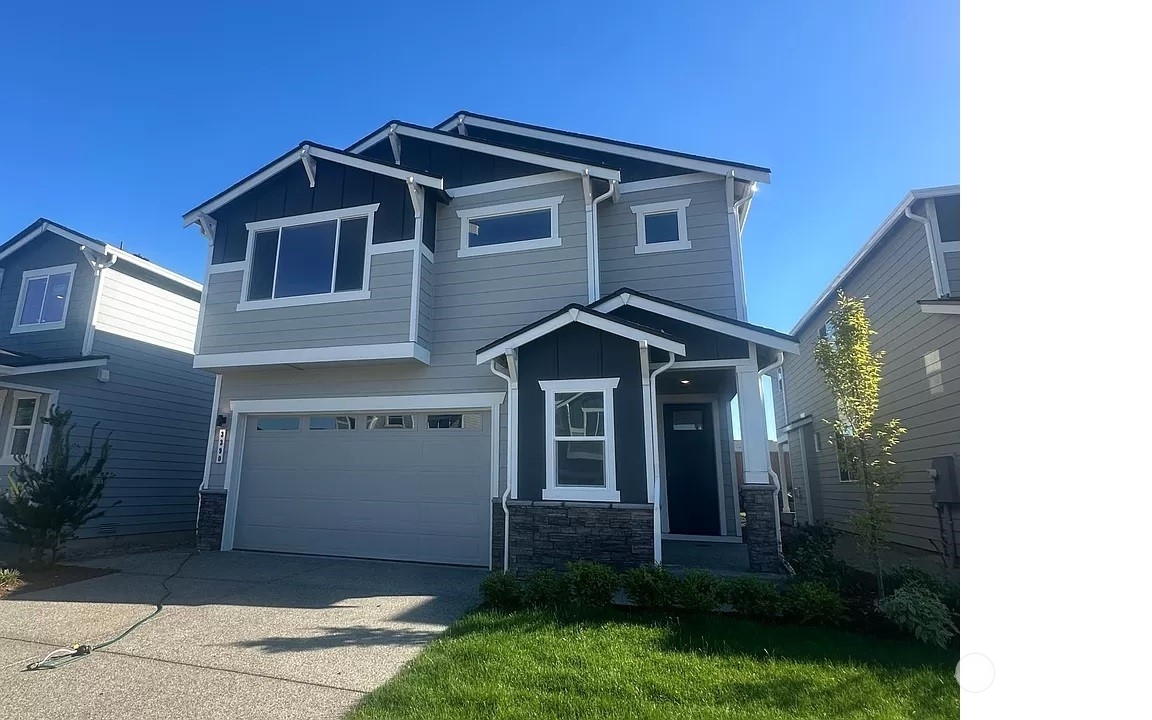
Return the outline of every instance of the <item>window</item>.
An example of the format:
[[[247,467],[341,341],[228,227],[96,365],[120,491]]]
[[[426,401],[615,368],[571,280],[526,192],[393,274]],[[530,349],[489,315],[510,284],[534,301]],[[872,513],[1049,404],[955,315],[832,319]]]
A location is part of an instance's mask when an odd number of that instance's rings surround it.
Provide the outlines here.
[[[414,425],[412,415],[401,415],[384,415],[382,416],[370,415],[367,418],[366,428],[370,430],[383,429],[413,429]]]
[[[7,435],[5,457],[11,459],[28,453],[31,449],[33,432],[37,421],[39,405],[39,396],[25,393],[16,393],[13,400],[12,413],[9,429]]]
[[[429,429],[453,429],[480,430],[483,426],[481,413],[453,413],[451,414],[435,414],[427,416],[427,425]]]
[[[698,431],[704,428],[702,411],[695,410],[691,411],[673,411],[672,415],[673,431]]]
[[[637,231],[637,245],[635,249],[636,254],[688,249],[692,247],[687,235],[686,218],[686,209],[690,203],[690,199],[634,206],[629,209],[636,215]]]
[[[300,417],[292,416],[269,416],[256,418],[256,431],[298,431],[300,428]]]
[[[348,300],[367,299],[368,257],[374,214],[379,204],[315,213],[282,219],[249,223],[249,263],[245,274],[243,298],[237,309],[249,309]]]
[[[547,198],[457,211],[461,224],[459,257],[561,246],[558,225],[558,210],[564,196]]]
[[[312,416],[309,420],[309,429],[314,431],[333,430],[354,430],[356,427],[356,418],[351,416]]]
[[[16,333],[58,329],[65,327],[68,303],[76,265],[71,264],[60,266],[24,271],[22,285],[11,332]]]
[[[618,378],[601,379],[540,381],[540,387],[545,393],[546,481],[543,497],[547,500],[585,500],[620,501],[615,480],[615,444],[613,420],[613,392],[619,382]]]

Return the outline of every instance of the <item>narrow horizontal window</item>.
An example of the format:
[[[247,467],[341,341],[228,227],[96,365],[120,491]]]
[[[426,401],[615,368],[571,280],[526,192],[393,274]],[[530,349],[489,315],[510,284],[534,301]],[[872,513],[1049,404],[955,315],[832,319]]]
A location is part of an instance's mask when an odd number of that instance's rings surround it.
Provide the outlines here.
[[[414,425],[413,416],[409,414],[396,414],[392,415],[369,415],[367,418],[366,427],[370,430],[393,429],[413,429]]]
[[[692,411],[673,411],[672,415],[673,427],[673,431],[696,431],[703,430],[703,412],[694,410]]]
[[[488,218],[474,218],[469,225],[469,247],[479,247],[546,238],[551,236],[551,210],[545,209]]]
[[[309,429],[314,431],[319,430],[354,430],[356,427],[356,418],[351,416],[311,416],[309,419]]]
[[[300,417],[296,416],[270,416],[256,418],[256,431],[298,431],[300,428]]]
[[[554,197],[458,211],[461,224],[460,256],[466,256],[526,249],[535,249],[555,246],[561,243],[558,233],[558,213],[563,197]]]
[[[453,429],[476,430],[483,429],[482,413],[448,413],[446,414],[432,414],[427,416],[427,428],[432,429]]]

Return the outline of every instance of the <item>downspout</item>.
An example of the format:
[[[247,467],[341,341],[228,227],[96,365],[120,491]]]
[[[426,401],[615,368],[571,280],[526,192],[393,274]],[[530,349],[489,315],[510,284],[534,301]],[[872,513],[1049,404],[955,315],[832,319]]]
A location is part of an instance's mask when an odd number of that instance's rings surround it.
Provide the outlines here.
[[[652,447],[653,471],[653,499],[654,519],[653,523],[654,541],[654,562],[659,565],[662,561],[662,538],[661,529],[662,507],[658,434],[657,429],[659,425],[657,420],[656,389],[656,378],[670,367],[676,360],[675,354],[669,352],[669,361],[652,372],[648,386],[648,395],[646,400],[649,404],[651,415],[653,419],[653,430],[649,441]]]
[[[781,484],[779,476],[773,471],[770,456],[767,469],[772,481],[772,490],[774,507],[779,507],[781,502]],[[784,567],[789,567],[783,555],[781,524],[779,514],[776,512],[774,526],[779,558]],[[782,368],[785,356],[783,351],[778,351],[778,358],[766,367],[758,371],[758,376],[762,377],[776,369]],[[783,462],[782,456],[779,462]]]
[[[490,360],[490,369],[492,373],[502,378],[507,382],[509,394],[508,425],[509,436],[507,444],[507,457],[506,464],[507,470],[506,487],[501,496],[501,505],[504,513],[503,552],[502,572],[507,572],[509,563],[509,520],[508,501],[516,471],[514,458],[516,447],[516,415],[515,408],[517,400],[517,390],[518,384],[514,378],[516,374],[514,356],[510,351],[506,356],[510,373],[501,372],[496,364],[496,359]],[[498,418],[494,418],[494,424],[498,424]]]
[[[745,284],[742,241],[742,234],[743,224],[739,216],[739,211],[751,201],[753,192],[748,192],[744,197],[737,199],[735,195],[735,172],[730,172],[725,177],[725,191],[733,270],[733,279],[737,292],[737,319],[741,321],[747,321],[747,294]]]
[[[928,217],[915,214],[912,211],[910,204],[904,211],[905,216],[910,219],[921,223],[925,230],[934,282],[937,292],[937,297],[945,297],[945,292],[941,280],[941,275],[939,265],[939,260],[936,252],[937,244],[934,237],[934,233],[931,221]]]
[[[600,299],[598,231],[598,205],[605,200],[615,194],[617,187],[616,181],[609,181],[609,188],[605,193],[597,197],[593,198],[591,194],[591,180],[587,169],[582,176],[585,187],[587,238],[588,283],[588,302],[594,302]]]

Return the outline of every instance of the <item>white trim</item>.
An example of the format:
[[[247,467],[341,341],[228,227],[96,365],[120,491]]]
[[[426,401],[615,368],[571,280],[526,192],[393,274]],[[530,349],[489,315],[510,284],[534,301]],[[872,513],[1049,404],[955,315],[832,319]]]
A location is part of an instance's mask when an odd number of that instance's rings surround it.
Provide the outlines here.
[[[736,379],[744,470],[745,485],[771,485],[769,474],[770,468],[766,410],[760,374],[756,369],[737,369]]]
[[[472,126],[486,128],[537,139],[547,140],[563,144],[615,154],[720,175],[734,172],[742,179],[770,182],[770,172],[732,166],[719,161],[713,161],[684,157],[680,155],[654,150],[637,148],[624,144],[609,141],[578,137],[563,133],[534,128],[530,128],[477,117],[464,113],[465,123]],[[443,124],[436,129],[444,130]],[[457,121],[455,116],[451,122]]]
[[[862,263],[890,230],[904,217],[904,213],[916,200],[946,196],[959,195],[960,185],[952,185],[914,190],[909,193],[873,233],[868,240],[828,285],[813,304],[805,312],[793,328],[790,334],[796,335],[812,318],[828,299],[833,296],[850,273]]]
[[[241,301],[236,306],[236,311],[244,311],[334,303],[340,302],[370,300],[370,290],[355,290],[324,294],[293,296],[250,301]]]
[[[44,363],[35,365],[16,367],[6,367],[0,366],[0,377],[4,377],[51,372],[107,366],[108,358],[97,358],[95,359],[53,363]]]
[[[575,308],[570,308],[567,312],[516,335],[504,342],[477,354],[477,365],[487,362],[527,343],[551,333],[573,322],[577,322],[623,337],[639,342],[646,341],[652,346],[683,357],[686,352],[684,344],[634,328],[628,325]]]
[[[947,253],[960,252],[960,241],[941,241],[937,243],[943,253]]]
[[[608,313],[622,306],[627,305],[670,318],[681,321],[788,353],[799,354],[799,343],[782,338],[734,323],[726,322],[627,293],[623,293],[606,301],[597,304],[592,308],[603,313]],[[685,353],[677,352],[680,356]]]
[[[560,246],[562,242],[559,232],[559,207],[564,199],[564,195],[458,210],[457,215],[460,220],[460,244],[457,257],[466,257]],[[470,222],[477,220],[536,211],[548,210],[550,214],[550,236],[545,238],[536,238],[499,244],[473,247],[469,245],[470,235]]]
[[[752,367],[752,362],[747,358],[733,358],[731,359],[708,360],[686,361],[676,361],[670,368],[674,370],[681,369],[735,368]]]
[[[104,290],[104,277],[103,268],[93,264],[94,280],[88,318],[82,345],[81,355],[87,356],[91,353],[94,342],[96,321]]]
[[[665,405],[689,404],[708,405],[712,408],[712,418],[719,521],[719,536],[699,536],[700,537],[737,537],[739,530],[739,517],[734,517],[737,535],[729,535],[727,529],[727,516],[725,509],[724,479],[722,460],[722,439],[720,431],[720,406],[716,396],[707,394],[667,394],[658,398],[657,404],[658,420],[657,426],[662,467],[667,468],[666,449],[667,428],[664,423]],[[668,512],[668,479],[666,470],[661,479],[661,495],[664,499],[662,506],[661,529],[667,529],[670,523]],[[734,464],[732,470],[733,488],[737,483]],[[697,536],[674,536],[673,540],[679,537],[697,537]],[[669,370],[676,369],[674,364]],[[662,533],[668,536],[672,533]]]
[[[430,365],[430,354],[427,349],[417,343],[405,342],[295,349],[203,354],[196,355],[193,362],[194,369],[273,365],[396,359],[414,359]]]
[[[212,274],[244,271],[247,265],[247,260],[215,264],[210,264],[207,270],[208,274]]]
[[[413,239],[381,243],[372,245],[368,252],[369,256],[388,254],[398,252],[407,252],[415,250],[418,241]]]
[[[647,499],[649,503],[654,503],[655,493],[655,477],[654,444],[653,440],[655,429],[653,416],[652,385],[649,348],[646,342],[641,342],[639,346],[640,368],[642,388],[644,441]]]
[[[393,124],[380,131],[373,134],[349,148],[347,152],[358,153],[374,144],[390,132],[417,138],[427,141],[537,165],[582,174],[587,171],[591,176],[609,180],[620,181],[620,171],[566,160],[548,155],[498,146],[457,135],[425,130],[401,124]]]
[[[640,181],[621,183],[618,190],[622,194],[690,185],[719,180],[718,174],[698,172]]]
[[[412,181],[424,186],[444,190],[444,182],[442,178],[396,167],[362,158],[349,157],[343,153],[336,152],[310,145],[306,145],[307,152],[312,156],[348,166],[405,181]]]
[[[75,279],[77,264],[71,263],[56,266],[26,270],[22,275],[22,282],[19,292],[18,299],[9,334],[15,334],[64,329],[66,325],[70,308],[71,294]],[[45,322],[24,325],[19,322],[25,304],[28,284],[30,280],[46,278],[44,302],[47,303],[47,280],[51,275],[67,273],[69,277],[63,301],[63,313],[59,321]]]
[[[730,247],[730,254],[735,295],[737,320],[747,321],[747,292],[743,267],[743,255],[741,225],[738,216],[738,208],[741,203],[751,203],[751,194],[746,198],[736,198],[735,193],[735,178],[731,175],[725,177],[726,218],[729,229]],[[750,187],[746,192],[751,193],[755,191],[754,187]]]
[[[499,472],[500,458],[499,454],[500,442],[500,408],[505,394],[501,393],[501,402],[494,402],[489,406],[491,443],[490,454],[490,497],[487,505],[492,506],[491,499],[499,496]],[[489,541],[491,544],[491,532],[489,532]],[[491,557],[491,547],[488,555]]]
[[[545,396],[546,485],[542,492],[543,500],[558,500],[620,502],[620,494],[616,486],[614,408],[614,391],[619,383],[619,378],[537,381]],[[557,473],[556,443],[569,441],[576,442],[604,442],[604,487],[578,487],[558,486]],[[600,392],[603,398],[604,432],[602,436],[556,436],[555,396],[557,392]]]
[[[334,397],[231,400],[230,407],[232,412],[240,414],[293,414],[316,413],[359,413],[378,412],[385,413],[428,410],[486,411],[503,402],[507,392],[493,392],[416,395],[358,396]]]
[[[428,247],[428,246],[421,242],[419,245],[420,251],[423,256],[429,260],[429,262],[433,263],[435,262],[435,258],[433,250]]]
[[[17,404],[20,400],[33,399],[34,405],[32,417],[28,425],[19,427],[28,429],[28,438],[25,456],[27,452],[33,449],[36,434],[35,430],[41,416],[41,394],[33,392],[21,391],[12,392],[13,400],[13,406],[8,421],[2,456],[4,464],[11,465],[16,464],[15,457],[12,452],[12,445],[17,427],[15,424]]]
[[[206,444],[205,462],[202,481],[200,490],[208,489],[211,472],[213,465],[213,459],[216,442],[216,433],[217,429],[216,422],[220,400],[222,377],[221,373],[216,373],[215,378],[213,398],[209,420],[209,431]]]
[[[630,206],[630,210],[635,214],[637,243],[634,253],[639,254],[691,249],[692,246],[687,234],[686,208],[690,205],[691,199],[687,198],[678,200]],[[665,214],[676,212],[678,237],[677,241],[648,244],[646,238],[646,229],[645,220],[648,215]]]
[[[934,198],[925,200],[925,210],[930,221],[929,244],[929,251],[932,255],[932,266],[937,278],[938,297],[951,297],[952,293],[945,260],[943,244],[941,240],[939,222]]]
[[[408,183],[407,188],[410,194],[414,210],[414,233],[412,253],[412,260],[409,326],[409,342],[417,342],[420,295],[421,261],[422,254],[416,251],[416,245],[423,245],[423,228],[424,194],[423,189],[413,183]]]
[[[260,221],[247,222],[245,226],[248,231],[261,231],[329,221],[341,219],[349,219],[368,216],[376,212],[379,208],[379,203],[370,204],[327,211],[316,212]]]
[[[946,304],[920,304],[920,309],[922,313],[960,315],[960,304],[957,302]]]
[[[453,198],[467,197],[512,189],[516,189],[549,183],[564,181],[578,177],[578,173],[562,170],[517,177],[496,181],[445,189],[446,194]]]
[[[182,218],[184,228],[196,221],[197,216],[209,214],[271,178],[283,170],[299,161],[299,151],[293,150],[281,159],[253,176],[247,181],[233,188],[215,199],[201,205],[186,213]]]
[[[10,243],[7,248],[0,253],[0,261],[13,254],[44,232],[50,231],[76,243],[82,247],[98,252],[103,253],[106,247],[57,226],[49,221],[40,223],[22,236]]]

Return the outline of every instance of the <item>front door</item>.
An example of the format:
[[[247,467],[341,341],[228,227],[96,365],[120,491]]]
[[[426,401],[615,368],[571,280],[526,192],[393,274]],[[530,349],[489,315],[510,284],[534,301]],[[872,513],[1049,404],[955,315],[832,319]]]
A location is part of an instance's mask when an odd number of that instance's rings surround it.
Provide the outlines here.
[[[668,518],[669,522],[668,532],[675,534],[720,535],[718,485],[712,405],[707,403],[664,404],[663,417]]]

